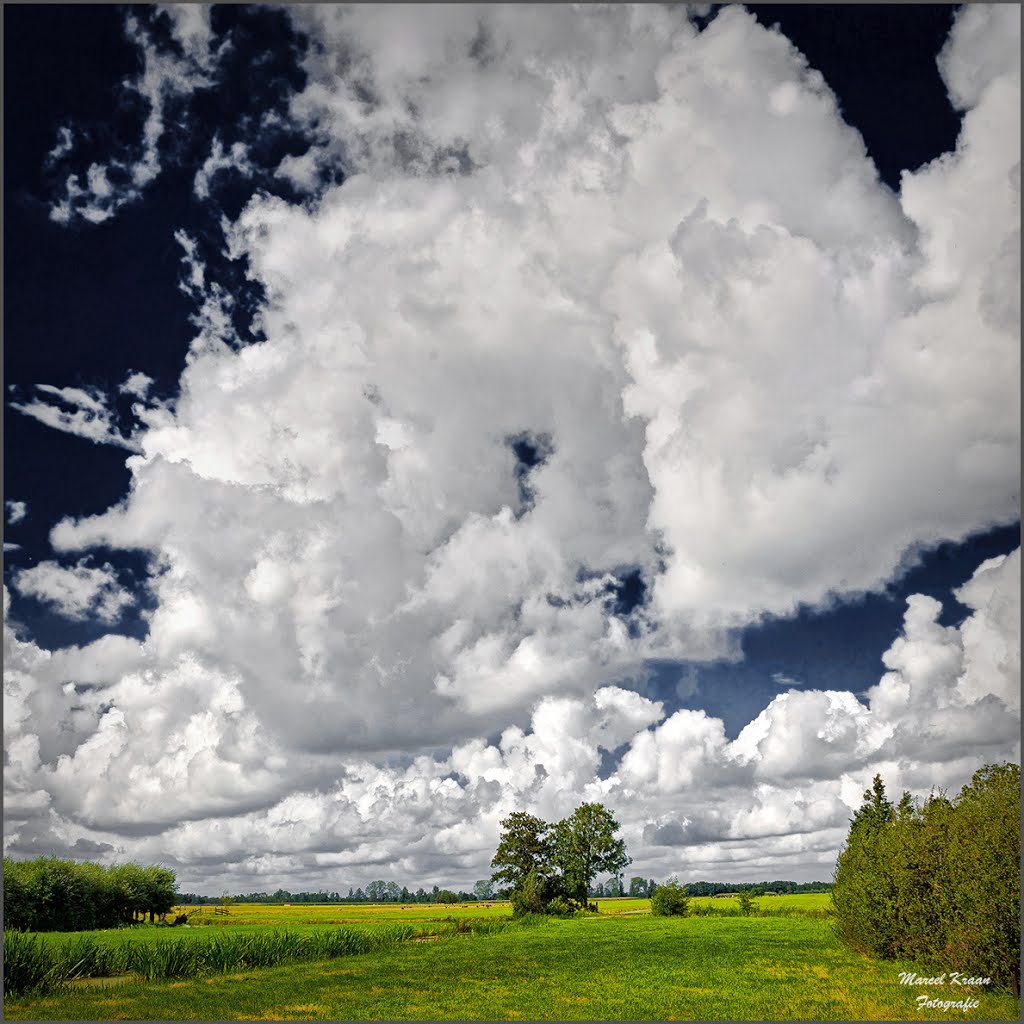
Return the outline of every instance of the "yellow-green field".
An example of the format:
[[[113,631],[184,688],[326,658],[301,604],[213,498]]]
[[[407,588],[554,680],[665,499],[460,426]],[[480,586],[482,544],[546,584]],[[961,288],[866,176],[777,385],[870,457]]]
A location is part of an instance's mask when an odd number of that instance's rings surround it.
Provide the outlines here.
[[[454,904],[232,904],[226,914],[217,913],[214,906],[181,906],[173,909],[172,914],[188,914],[190,926],[265,925],[276,926],[354,924],[388,922],[413,922],[436,921],[449,916],[464,918],[486,918],[512,915],[508,901],[488,901]],[[639,901],[649,907],[649,900]]]
[[[825,910],[828,896],[768,897],[785,903],[791,915],[652,918],[647,900],[599,900],[599,915],[511,922],[508,904],[418,905],[404,911],[398,906],[232,906],[228,915],[202,914],[210,923],[198,928],[143,928],[104,934],[110,943],[174,940],[173,945],[292,933],[350,933],[412,936],[371,951],[258,969],[229,970],[148,982],[133,978],[74,982],[46,995],[5,999],[5,1014],[9,1019],[96,1020],[123,1019],[689,1019],[902,1020],[957,1019],[1018,1020],[1020,1005],[1007,991],[945,987],[924,990],[900,984],[899,973],[911,965],[865,959],[840,943]],[[969,1009],[919,1007],[918,996],[944,1000],[977,1000]],[[47,936],[47,942],[75,940],[66,936]]]

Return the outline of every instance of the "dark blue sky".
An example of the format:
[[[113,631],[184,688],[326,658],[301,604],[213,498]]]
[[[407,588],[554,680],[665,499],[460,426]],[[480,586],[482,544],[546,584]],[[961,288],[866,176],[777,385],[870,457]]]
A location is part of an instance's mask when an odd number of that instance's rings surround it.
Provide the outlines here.
[[[86,126],[90,135],[78,153],[82,164],[136,138],[145,112],[125,100],[117,84],[137,71],[139,57],[122,35],[122,7],[7,5],[5,9],[5,156],[4,369],[7,400],[4,411],[4,498],[28,503],[25,521],[5,528],[5,539],[21,547],[5,555],[5,579],[12,571],[52,557],[48,533],[61,516],[99,513],[124,496],[129,484],[124,451],[60,433],[10,409],[9,400],[26,397],[36,382],[114,390],[131,369],[153,377],[157,395],[173,396],[191,338],[193,304],[178,288],[181,252],[172,234],[183,227],[204,246],[203,256],[238,296],[238,325],[243,331],[259,292],[244,279],[243,269],[219,257],[219,212],[234,217],[255,187],[287,192],[287,184],[266,174],[251,181],[229,180],[217,189],[214,208],[196,201],[190,185],[211,143],[213,125],[244,125],[246,118],[283,104],[288,87],[302,84],[284,17],[270,9],[216,8],[213,25],[239,29],[221,87],[196,93],[188,131],[170,131],[163,141],[164,171],[140,203],[129,204],[106,224],[61,226],[48,219],[48,200],[57,181],[43,165],[62,125]],[[884,182],[898,190],[900,170],[915,168],[954,146],[961,119],[949,104],[934,62],[952,23],[952,5],[883,5],[844,6],[756,5],[750,8],[764,25],[779,24],[837,92],[844,115],[862,134]],[[744,662],[698,667],[696,691],[681,702],[722,717],[731,736],[775,694],[795,685],[864,690],[884,671],[879,657],[899,632],[908,593],[928,593],[944,603],[943,623],[956,623],[964,613],[949,591],[965,581],[984,559],[1019,546],[1019,522],[920,555],[920,562],[880,595],[870,595],[822,614],[803,610],[793,619],[767,622],[743,634]],[[66,623],[29,598],[14,597],[13,614],[44,647],[83,642],[107,630],[97,625]],[[303,145],[283,132],[260,137],[256,163],[267,168]],[[145,557],[122,552],[97,552],[95,558],[118,566],[126,586],[146,579]],[[676,685],[684,668],[660,666],[648,692],[679,707]],[[141,637],[144,602],[116,628]],[[255,74],[252,61],[260,54],[272,55]]]

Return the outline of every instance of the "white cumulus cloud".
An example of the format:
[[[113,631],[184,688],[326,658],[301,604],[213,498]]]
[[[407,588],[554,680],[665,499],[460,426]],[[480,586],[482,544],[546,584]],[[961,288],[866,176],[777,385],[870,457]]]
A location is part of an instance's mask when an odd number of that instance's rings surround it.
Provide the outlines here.
[[[699,33],[681,7],[454,5],[426,9],[331,5],[288,10],[312,42],[291,115],[311,146],[281,172],[310,188],[303,205],[257,194],[224,233],[228,252],[266,292],[255,319],[264,341],[240,347],[226,314],[231,300],[183,229],[183,290],[197,302],[196,333],[174,401],[144,405],[149,382],[133,374],[121,389],[137,397],[130,493],[106,513],[58,522],[50,540],[62,554],[103,546],[149,551],[156,567],[147,640],[49,653],[9,630],[12,846],[104,842],[132,857],[172,857],[191,886],[316,885],[319,877],[425,879],[458,885],[486,875],[502,817],[514,808],[560,818],[583,799],[602,800],[618,812],[635,861],[657,877],[684,870],[717,877],[827,877],[859,796],[875,771],[917,792],[966,778],[981,761],[1019,754],[1019,553],[984,565],[957,594],[971,612],[959,626],[940,626],[936,601],[915,594],[879,681],[862,695],[809,686],[779,695],[731,742],[720,719],[699,710],[672,711],[636,693],[655,661],[738,659],[743,626],[884,587],[914,551],[1019,518],[1019,38],[1013,13],[960,14],[940,66],[965,122],[956,151],[905,177],[899,195],[885,188],[823,79],[784,37],[731,6]],[[76,411],[45,413],[60,427],[111,438],[105,403],[93,393],[48,390]],[[46,564],[14,579],[70,609],[93,575],[49,587]],[[146,63],[152,96],[208,71]],[[627,614],[614,596],[629,573],[640,572],[648,600]],[[208,53],[201,16],[181,14],[177,31]],[[515,444],[532,437],[537,464],[517,467]],[[343,184],[319,187],[318,168],[342,166]]]
[[[93,616],[106,623],[116,623],[124,609],[134,603],[134,597],[119,584],[115,570],[108,563],[98,568],[86,564],[89,559],[83,559],[75,566],[67,568],[54,561],[43,561],[30,568],[19,570],[11,579],[18,593],[47,603],[59,614],[69,619],[80,621]]]

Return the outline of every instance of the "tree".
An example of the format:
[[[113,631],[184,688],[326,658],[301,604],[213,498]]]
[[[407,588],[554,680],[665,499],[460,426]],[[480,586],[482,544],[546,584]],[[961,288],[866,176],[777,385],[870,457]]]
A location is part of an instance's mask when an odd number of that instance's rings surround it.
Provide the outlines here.
[[[686,887],[680,884],[674,876],[666,882],[658,886],[654,894],[651,898],[651,911],[654,916],[684,916],[688,913],[689,903]]]
[[[644,878],[637,876],[631,877],[629,888],[629,897],[646,897],[648,894],[648,887],[647,882]]]
[[[619,826],[612,814],[599,804],[582,804],[575,812],[552,827],[541,819],[524,812],[515,812],[502,822],[503,830],[492,864],[496,869],[492,876],[493,881],[508,883],[515,914],[542,911],[555,897],[560,897],[570,909],[585,908],[597,873],[603,871],[614,874],[609,886],[612,892],[622,894],[621,870],[632,861],[626,854],[624,841],[616,837]]]
[[[153,921],[155,916],[162,916],[170,912],[177,900],[177,886],[174,871],[155,865],[151,865],[142,869],[142,887],[145,904],[144,911],[149,913],[150,921]]]
[[[474,882],[473,893],[476,899],[481,900],[489,900],[493,898],[494,894],[493,883],[489,880],[485,879]]]
[[[832,900],[840,932],[849,943],[863,951],[886,957],[895,955],[897,935],[892,913],[895,901],[891,874],[886,872],[880,849],[884,833],[894,817],[893,806],[886,796],[884,784],[880,776],[875,775],[871,789],[864,793],[864,803],[852,819],[846,846],[839,856],[835,873]]]
[[[549,825],[541,819],[524,812],[515,812],[501,822],[503,829],[497,850],[490,864],[496,869],[492,875],[492,882],[506,883],[514,890],[520,890],[531,871],[536,871],[540,877],[551,873],[550,860],[552,845]]]
[[[749,916],[754,908],[754,899],[750,890],[744,889],[738,893],[738,902],[742,916]]]
[[[614,837],[620,826],[611,813],[600,804],[583,804],[570,816],[557,823],[554,829],[553,861],[560,873],[565,897],[573,906],[586,908],[588,891],[592,880],[598,872],[608,872],[616,875],[631,862],[625,851],[625,841]]]
[[[943,859],[938,878],[940,908],[947,921],[945,957],[950,966],[965,973],[989,975],[1000,982],[1008,983],[1019,998],[1020,960],[1020,768],[1015,764],[986,765],[976,772],[957,797],[947,830],[947,854]]]

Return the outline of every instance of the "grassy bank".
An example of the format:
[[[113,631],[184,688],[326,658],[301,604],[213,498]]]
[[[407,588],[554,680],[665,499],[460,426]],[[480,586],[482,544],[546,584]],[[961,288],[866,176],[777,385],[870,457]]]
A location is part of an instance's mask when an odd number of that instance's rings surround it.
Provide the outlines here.
[[[808,917],[717,917],[662,919],[642,915],[604,914],[597,918],[550,921],[474,937],[456,932],[435,942],[402,942],[390,948],[339,959],[289,963],[282,967],[237,971],[175,981],[124,984],[116,988],[74,988],[47,996],[6,1000],[6,1015],[12,1019],[753,1019],[1018,1019],[1019,1003],[1003,992],[946,988],[926,990],[933,999],[977,998],[979,1006],[968,1011],[919,1008],[917,998],[923,991],[900,984],[898,974],[908,966],[868,960],[850,951],[837,939],[830,921]]]

